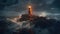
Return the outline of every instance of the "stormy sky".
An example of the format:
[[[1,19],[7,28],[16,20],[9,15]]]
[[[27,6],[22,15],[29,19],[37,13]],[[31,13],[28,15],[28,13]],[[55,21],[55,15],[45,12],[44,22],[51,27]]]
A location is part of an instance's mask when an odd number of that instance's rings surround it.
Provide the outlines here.
[[[36,13],[44,11],[48,13],[53,13],[51,15],[56,14],[60,15],[59,12],[60,14],[60,0],[0,0],[0,16],[18,16],[18,15],[27,11],[27,7],[29,4],[32,5],[33,11],[34,11],[38,12]],[[56,16],[57,15],[55,15],[55,16]],[[58,15],[58,17],[59,17],[59,16]]]

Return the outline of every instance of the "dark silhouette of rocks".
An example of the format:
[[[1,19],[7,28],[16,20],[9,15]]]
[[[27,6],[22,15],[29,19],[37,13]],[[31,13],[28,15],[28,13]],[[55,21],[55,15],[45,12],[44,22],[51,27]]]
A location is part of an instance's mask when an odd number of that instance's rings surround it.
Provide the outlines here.
[[[60,34],[60,21],[55,19],[46,19],[47,17],[37,17],[37,16],[34,16],[32,21],[31,21],[33,25],[34,24],[34,27],[31,29],[33,33],[34,32],[34,34],[36,34],[36,31],[38,31],[38,30],[35,31],[35,28],[37,28],[37,29],[42,29],[41,31],[38,32],[41,32],[43,29],[47,29],[49,31],[50,34]],[[15,34],[18,33],[18,34],[30,34],[30,32],[28,32],[29,30],[28,29],[23,29],[21,30],[21,33],[19,29],[19,32],[14,32],[14,31],[8,29],[8,26],[12,25],[13,26],[14,23],[11,22],[11,21],[7,21],[7,20],[6,21],[4,17],[3,18],[1,17],[1,19],[0,19],[0,34],[13,34],[13,33]],[[21,20],[24,21],[24,20]],[[37,33],[39,33],[37,32]],[[2,20],[3,19],[3,20]],[[25,20],[26,21],[26,20]],[[20,33],[19,33],[20,32]],[[44,32],[43,33],[44,33]]]

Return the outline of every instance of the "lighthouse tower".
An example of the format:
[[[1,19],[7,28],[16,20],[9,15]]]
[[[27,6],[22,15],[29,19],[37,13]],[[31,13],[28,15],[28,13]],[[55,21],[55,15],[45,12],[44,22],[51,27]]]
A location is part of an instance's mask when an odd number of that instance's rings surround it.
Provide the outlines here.
[[[32,20],[32,7],[30,6],[28,6],[28,10],[29,20]]]
[[[32,7],[30,6],[28,6],[28,12],[29,16],[32,16]]]

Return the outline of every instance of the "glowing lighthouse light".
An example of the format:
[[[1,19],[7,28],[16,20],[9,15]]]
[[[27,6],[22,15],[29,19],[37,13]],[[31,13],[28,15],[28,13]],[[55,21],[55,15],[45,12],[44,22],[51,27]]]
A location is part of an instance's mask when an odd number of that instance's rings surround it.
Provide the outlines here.
[[[28,8],[31,8],[31,6],[28,6]]]

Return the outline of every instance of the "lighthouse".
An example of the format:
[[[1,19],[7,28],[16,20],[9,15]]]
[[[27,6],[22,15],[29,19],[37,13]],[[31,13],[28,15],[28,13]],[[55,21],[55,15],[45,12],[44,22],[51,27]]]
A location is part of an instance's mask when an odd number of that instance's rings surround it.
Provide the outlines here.
[[[32,20],[32,6],[30,5],[29,4],[28,9],[29,20]]]
[[[29,5],[28,8],[28,15],[31,16],[32,16],[32,6]]]
[[[34,15],[33,16],[32,10],[32,6],[30,4],[28,7],[27,14],[22,14],[20,21],[24,21],[29,20],[31,21],[32,20]]]

